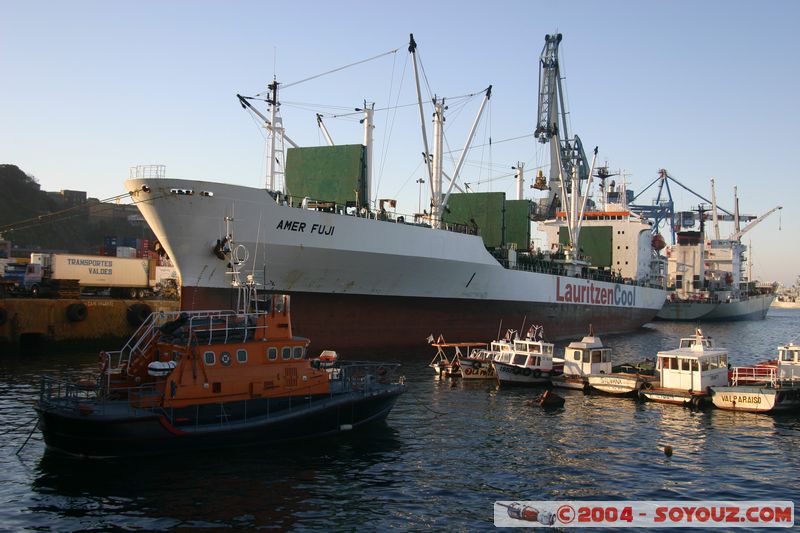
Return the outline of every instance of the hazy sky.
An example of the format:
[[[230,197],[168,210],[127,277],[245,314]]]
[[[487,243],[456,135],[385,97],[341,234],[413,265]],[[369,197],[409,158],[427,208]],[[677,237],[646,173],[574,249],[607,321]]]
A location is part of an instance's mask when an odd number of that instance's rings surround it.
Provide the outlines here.
[[[450,151],[461,150],[481,98],[460,99],[493,84],[493,96],[462,174],[473,190],[514,192],[511,166],[524,161],[530,179],[536,167],[547,164],[547,151],[530,137],[536,122],[538,59],[546,34],[559,31],[571,126],[589,149],[599,145],[599,161],[626,172],[629,186],[638,192],[653,181],[660,168],[709,199],[711,176],[716,178],[718,203],[732,210],[734,186],[738,186],[741,211],[759,216],[777,205],[785,206],[745,235],[742,241],[753,246],[753,277],[790,284],[800,272],[797,153],[800,100],[800,1],[569,1],[305,2],[97,1],[48,2],[0,0],[0,163],[14,163],[36,178],[45,190],[76,189],[104,199],[121,193],[131,165],[165,163],[168,176],[209,179],[258,186],[264,181],[264,134],[251,117],[237,105],[236,93],[251,95],[264,91],[274,74],[284,85],[398,48],[395,54],[284,90],[282,117],[289,136],[302,145],[325,144],[313,118],[318,110],[334,116],[373,100],[378,110],[397,105],[397,110],[376,112],[374,184],[377,198],[396,198],[400,213],[417,211],[422,143],[414,96],[407,49],[408,34],[414,32],[430,91],[448,100],[447,140]],[[326,122],[337,144],[359,143],[363,137],[357,117],[327,117]],[[671,188],[679,209],[691,209],[700,201],[678,187]]]

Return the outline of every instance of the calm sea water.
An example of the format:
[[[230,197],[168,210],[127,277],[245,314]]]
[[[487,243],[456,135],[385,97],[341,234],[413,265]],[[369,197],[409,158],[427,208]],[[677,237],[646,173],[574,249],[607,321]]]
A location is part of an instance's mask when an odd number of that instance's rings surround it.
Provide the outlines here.
[[[683,408],[565,391],[565,408],[549,411],[526,404],[536,391],[501,389],[490,383],[455,383],[435,378],[427,364],[434,353],[425,351],[404,357],[374,356],[402,360],[409,387],[384,425],[336,439],[277,448],[232,450],[143,459],[92,462],[46,453],[38,431],[19,455],[15,454],[32,429],[39,375],[47,373],[75,376],[96,368],[96,354],[25,357],[3,355],[0,360],[0,530],[84,530],[255,529],[339,531],[428,530],[471,530],[492,528],[494,500],[733,499],[800,501],[800,456],[796,452],[800,437],[800,415],[773,416],[712,410],[697,412]],[[771,310],[765,321],[705,325],[703,329],[729,350],[733,364],[745,364],[772,357],[779,344],[800,340],[800,310]],[[605,336],[603,341],[614,349],[615,361],[636,360],[676,346],[678,338],[692,333],[693,325],[657,322],[626,336]],[[662,452],[666,444],[675,450],[670,458]]]

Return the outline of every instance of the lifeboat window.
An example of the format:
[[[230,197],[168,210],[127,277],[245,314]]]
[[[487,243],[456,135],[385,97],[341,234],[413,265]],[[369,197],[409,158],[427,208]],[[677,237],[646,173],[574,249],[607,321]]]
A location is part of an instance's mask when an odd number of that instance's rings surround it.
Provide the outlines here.
[[[497,356],[497,359],[499,362],[508,363],[510,358],[510,354],[508,353],[504,353]]]
[[[208,351],[204,353],[204,361],[206,365],[214,365],[215,363],[215,353],[212,351]]]
[[[680,366],[680,370],[683,371],[689,371],[690,369],[690,360],[688,359],[682,358],[680,359],[679,360]]]
[[[530,356],[528,363],[528,366],[540,366],[540,364],[539,357],[534,356]]]
[[[276,360],[277,358],[277,348],[275,347],[272,347],[268,348],[268,359],[271,360]]]
[[[727,354],[721,354],[720,357],[720,367],[727,367],[728,365]]]
[[[781,350],[781,356],[782,354],[781,360],[786,361],[793,361],[792,352],[787,350]]]
[[[581,357],[581,352],[577,350],[573,351],[573,359],[576,361],[580,361]]]
[[[602,354],[600,350],[593,350],[591,354],[591,358],[592,358],[591,362],[594,363],[598,363],[602,362]]]
[[[240,363],[246,363],[247,361],[248,356],[247,351],[243,349],[239,349],[236,353],[237,362]]]
[[[303,347],[301,346],[297,346],[293,348],[293,356],[295,359],[299,359],[303,358]]]
[[[282,348],[282,359],[290,359],[291,357],[291,347],[286,346]]]
[[[691,367],[692,371],[698,371],[699,369],[699,361],[697,360],[692,360],[691,363]]]
[[[543,350],[545,354],[552,354],[553,350],[553,346],[547,346],[545,350]]]
[[[516,354],[514,357],[513,364],[519,365],[523,365],[524,364],[526,359],[526,355],[522,354]]]

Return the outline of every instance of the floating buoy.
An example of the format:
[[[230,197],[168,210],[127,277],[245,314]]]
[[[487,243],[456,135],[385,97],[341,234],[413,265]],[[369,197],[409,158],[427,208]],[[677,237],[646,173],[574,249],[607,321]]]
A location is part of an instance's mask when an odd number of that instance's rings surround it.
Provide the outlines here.
[[[668,445],[664,447],[664,453],[667,457],[671,457],[673,454],[673,448],[670,446]]]

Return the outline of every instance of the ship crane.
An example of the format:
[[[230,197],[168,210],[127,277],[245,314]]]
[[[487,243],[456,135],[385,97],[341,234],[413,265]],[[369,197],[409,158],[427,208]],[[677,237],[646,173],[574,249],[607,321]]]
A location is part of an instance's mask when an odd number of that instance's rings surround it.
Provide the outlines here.
[[[570,138],[567,122],[567,113],[564,98],[558,48],[562,38],[561,34],[545,35],[545,43],[540,56],[540,83],[537,126],[534,133],[541,144],[550,143],[550,157],[549,196],[542,201],[543,217],[553,218],[560,202],[566,209],[565,203],[558,196],[563,177],[563,189],[568,192],[572,190],[572,179],[576,174],[578,179],[577,190],[580,196],[581,180],[587,180],[590,174],[588,162],[580,138],[576,135]]]
[[[781,210],[783,206],[776,206],[764,214],[758,217],[746,226],[740,230],[731,235],[730,240],[739,241],[743,235],[769,216],[776,211]]]

